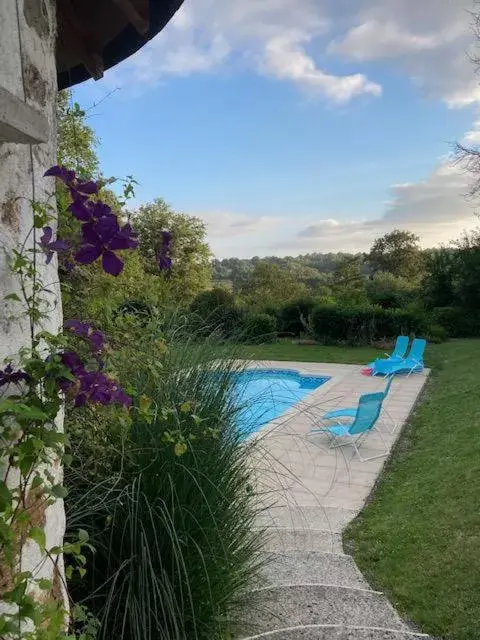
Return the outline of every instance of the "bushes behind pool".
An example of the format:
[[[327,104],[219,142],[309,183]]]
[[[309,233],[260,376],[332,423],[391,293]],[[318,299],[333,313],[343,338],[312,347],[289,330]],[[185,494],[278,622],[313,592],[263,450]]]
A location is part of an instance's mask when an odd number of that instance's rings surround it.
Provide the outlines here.
[[[334,305],[320,305],[315,308],[311,315],[311,326],[316,339],[321,343],[330,344],[346,343],[354,345],[369,344],[386,339],[393,340],[399,335],[429,336],[430,320],[426,313],[399,309],[386,309],[379,307],[345,307]]]
[[[456,338],[475,337],[480,337],[480,311],[475,309],[468,309],[461,307],[438,307],[433,309],[433,316],[436,323],[444,329],[448,337]]]
[[[244,342],[251,343],[270,342],[276,339],[277,322],[275,317],[273,315],[266,313],[246,313],[243,319],[242,327],[240,330],[240,339]]]
[[[299,299],[289,302],[279,309],[277,313],[278,319],[278,331],[285,335],[299,336],[309,331],[309,320],[312,312],[317,304],[316,300],[312,297],[304,297]]]

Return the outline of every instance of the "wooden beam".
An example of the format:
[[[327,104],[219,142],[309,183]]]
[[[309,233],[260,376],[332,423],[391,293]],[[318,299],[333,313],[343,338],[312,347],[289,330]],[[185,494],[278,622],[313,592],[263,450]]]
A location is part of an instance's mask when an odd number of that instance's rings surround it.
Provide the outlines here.
[[[66,46],[70,48],[77,54],[87,70],[92,77],[97,80],[103,77],[104,69],[103,57],[100,52],[101,48],[88,31],[86,27],[78,17],[75,10],[71,4],[70,0],[58,0],[57,6],[63,29],[63,40]]]
[[[138,9],[132,4],[131,0],[113,0],[113,2],[124,14],[128,20],[135,28],[140,35],[145,36],[147,35],[149,28],[149,19],[142,16]]]
[[[49,135],[49,127],[47,119],[45,115],[24,102],[4,88],[0,86],[0,143],[5,142],[24,143],[37,144],[48,141]]]

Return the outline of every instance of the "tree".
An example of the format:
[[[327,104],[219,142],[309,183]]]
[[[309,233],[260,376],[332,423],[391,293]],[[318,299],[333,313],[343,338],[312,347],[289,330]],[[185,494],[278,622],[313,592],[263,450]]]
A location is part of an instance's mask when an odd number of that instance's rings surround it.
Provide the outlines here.
[[[66,90],[58,92],[57,103],[57,156],[58,164],[75,170],[78,175],[90,179],[98,176],[99,168],[99,161],[96,151],[98,140],[93,129],[86,122],[86,113],[76,101],[71,105],[71,90]]]
[[[458,258],[457,253],[454,249],[442,248],[427,252],[425,257],[426,267],[426,275],[423,283],[424,299],[428,307],[445,307],[457,304],[456,293],[456,285],[458,266]]]
[[[162,231],[168,230],[173,236],[171,255],[173,262],[173,266],[169,275],[173,292],[177,300],[188,302],[199,292],[211,286],[211,251],[206,240],[206,224],[197,217],[175,212],[162,198],[157,198],[152,202],[141,206],[131,213],[131,220],[135,230],[139,235],[139,248],[145,264],[145,269],[152,273],[158,273],[157,256],[163,245]]]
[[[414,300],[418,292],[418,287],[410,280],[395,275],[389,272],[376,272],[367,282],[367,293],[369,301],[384,308],[402,308]]]
[[[397,276],[412,279],[417,279],[421,276],[423,268],[423,257],[419,244],[419,237],[409,231],[396,229],[375,240],[367,259],[373,273],[381,271],[385,272],[389,272]]]
[[[241,290],[241,295],[245,302],[252,307],[263,308],[270,306],[279,306],[291,300],[304,296],[307,292],[307,288],[305,284],[296,280],[294,276],[287,271],[282,269],[277,265],[260,260],[256,262],[253,270]]]
[[[365,279],[361,272],[362,262],[362,258],[358,256],[348,256],[338,261],[333,276],[332,291],[336,300],[342,304],[351,305],[363,304],[367,301],[365,285]]]

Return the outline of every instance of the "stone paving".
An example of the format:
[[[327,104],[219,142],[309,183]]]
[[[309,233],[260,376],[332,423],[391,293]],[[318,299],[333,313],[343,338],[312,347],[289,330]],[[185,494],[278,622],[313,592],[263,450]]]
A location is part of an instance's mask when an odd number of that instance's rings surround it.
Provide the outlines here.
[[[330,376],[330,380],[305,397],[303,401],[253,435],[254,443],[251,459],[262,511],[258,518],[258,526],[265,530],[265,565],[261,583],[251,595],[248,610],[248,618],[240,627],[240,637],[244,640],[413,640],[427,637],[411,631],[403,622],[383,594],[371,590],[350,556],[343,553],[341,531],[360,511],[374,486],[388,454],[413,408],[429,372],[395,378],[385,403],[378,429],[371,432],[359,448],[362,458],[374,458],[361,463],[351,445],[330,450],[328,436],[324,434],[307,435],[313,424],[329,409],[356,406],[360,394],[384,390],[385,379],[362,376],[360,366],[315,363],[275,362],[252,362],[250,367],[293,369],[302,373]]]

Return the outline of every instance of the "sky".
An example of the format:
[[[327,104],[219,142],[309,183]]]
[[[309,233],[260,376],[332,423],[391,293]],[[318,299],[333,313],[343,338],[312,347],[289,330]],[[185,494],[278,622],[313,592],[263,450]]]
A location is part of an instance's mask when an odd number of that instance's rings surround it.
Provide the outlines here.
[[[470,0],[210,0],[187,0],[164,30],[136,54],[109,71],[100,82],[88,81],[74,89],[74,98],[86,109],[100,140],[99,153],[103,173],[108,176],[133,175],[139,183],[134,205],[162,197],[176,210],[205,219],[212,250],[218,258],[300,254],[316,251],[366,251],[375,238],[397,227],[415,231],[424,247],[448,242],[476,224],[475,204],[467,198],[469,176],[450,160],[454,141],[480,145],[480,80],[469,57],[475,50]]]

